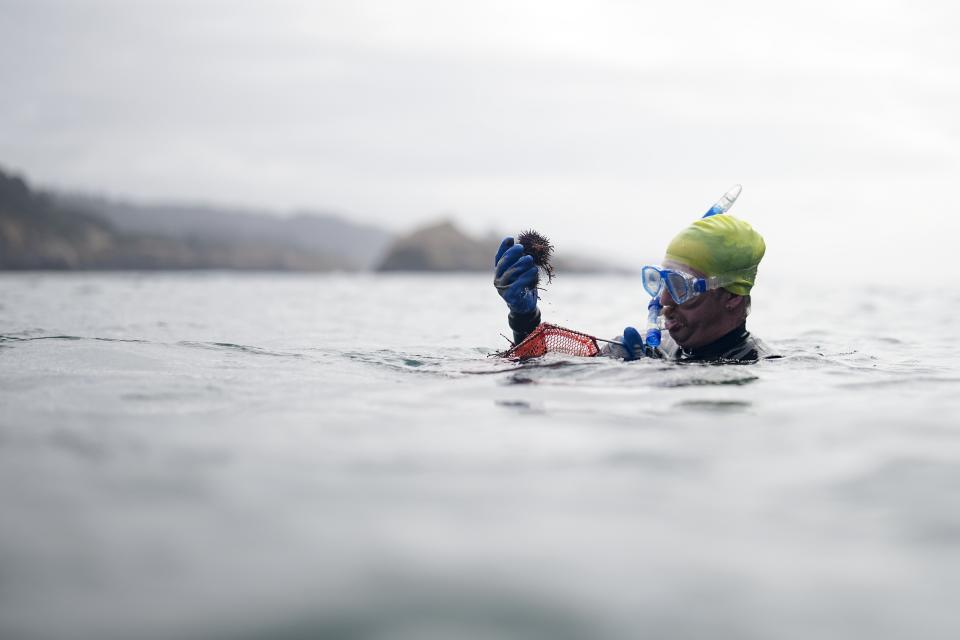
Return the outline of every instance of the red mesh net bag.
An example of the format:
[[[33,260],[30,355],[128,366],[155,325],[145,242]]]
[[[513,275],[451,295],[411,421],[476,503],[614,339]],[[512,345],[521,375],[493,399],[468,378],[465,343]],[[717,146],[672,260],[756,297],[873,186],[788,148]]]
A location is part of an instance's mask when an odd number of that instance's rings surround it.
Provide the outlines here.
[[[587,334],[546,323],[541,323],[530,335],[521,342],[503,353],[497,354],[502,357],[524,359],[542,356],[548,353],[559,353],[568,355],[588,357],[596,356],[600,351],[596,338]]]

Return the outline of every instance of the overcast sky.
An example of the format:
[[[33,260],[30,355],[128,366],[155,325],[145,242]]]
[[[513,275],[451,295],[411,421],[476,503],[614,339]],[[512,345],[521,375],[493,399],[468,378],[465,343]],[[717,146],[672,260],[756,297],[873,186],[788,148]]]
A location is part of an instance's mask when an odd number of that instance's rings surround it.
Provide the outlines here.
[[[900,260],[950,267],[960,227],[957,194],[960,172],[960,2],[730,2],[390,1],[90,1],[0,0],[0,166],[23,172],[36,183],[145,199],[178,199],[268,207],[280,212],[303,208],[326,210],[400,230],[448,214],[473,231],[537,227],[563,247],[595,250],[626,261],[656,259],[670,236],[703,211],[733,183],[743,183],[745,192],[733,212],[750,221],[768,238],[768,263],[793,271],[815,256],[826,265],[876,269]]]

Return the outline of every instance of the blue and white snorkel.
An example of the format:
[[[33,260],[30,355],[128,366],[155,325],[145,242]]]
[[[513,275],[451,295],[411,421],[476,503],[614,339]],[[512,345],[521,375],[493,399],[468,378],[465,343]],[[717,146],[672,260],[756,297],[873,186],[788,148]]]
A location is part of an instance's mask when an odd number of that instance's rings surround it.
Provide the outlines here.
[[[660,324],[662,307],[658,296],[654,296],[648,304],[648,315],[646,333],[644,342],[646,346],[653,348],[659,346],[661,342],[661,328]]]
[[[646,346],[653,348],[659,346],[661,342],[661,316],[662,306],[659,300],[659,296],[653,296],[648,306],[648,315],[645,342]],[[727,191],[701,218],[705,218],[725,213],[734,205],[742,190],[742,186],[737,184]]]
[[[742,185],[736,184],[729,190],[701,217],[704,218],[710,217],[714,215],[726,213],[734,204],[742,191]]]

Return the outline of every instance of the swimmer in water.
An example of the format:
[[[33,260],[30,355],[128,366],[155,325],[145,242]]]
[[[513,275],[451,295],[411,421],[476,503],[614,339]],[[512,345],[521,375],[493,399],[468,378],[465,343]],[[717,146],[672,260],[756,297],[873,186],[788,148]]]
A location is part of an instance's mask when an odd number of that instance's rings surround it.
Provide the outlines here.
[[[643,284],[648,293],[659,300],[666,331],[657,347],[646,343],[636,328],[628,326],[614,344],[605,344],[601,351],[603,355],[631,360],[646,357],[685,361],[746,363],[773,356],[770,350],[747,330],[746,322],[751,306],[750,292],[755,282],[758,266],[765,252],[764,239],[749,224],[728,214],[700,218],[680,232],[669,244],[662,264],[643,266]],[[495,287],[510,309],[508,320],[516,343],[520,342],[540,324],[541,316],[537,304],[536,282],[537,268],[533,260],[513,238],[505,238],[496,254]]]

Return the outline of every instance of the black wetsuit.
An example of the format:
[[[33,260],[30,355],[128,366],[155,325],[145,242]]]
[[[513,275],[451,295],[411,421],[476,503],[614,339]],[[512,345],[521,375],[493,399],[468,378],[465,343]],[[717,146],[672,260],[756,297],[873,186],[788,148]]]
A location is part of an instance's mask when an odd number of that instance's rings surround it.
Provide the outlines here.
[[[680,346],[670,337],[668,332],[663,332],[661,345],[657,348],[643,347],[645,356],[681,362],[709,362],[750,363],[760,359],[780,357],[773,352],[759,339],[751,335],[743,322],[739,327],[710,343],[695,349],[686,349]],[[528,314],[509,313],[508,321],[513,332],[515,345],[518,344],[540,324],[541,317],[539,309]],[[623,358],[627,356],[625,349],[618,344],[604,343],[601,349],[601,355]],[[618,336],[614,341],[623,343],[623,336]]]
[[[535,308],[531,312],[524,314],[519,314],[511,311],[508,316],[508,323],[513,332],[514,342],[515,345],[523,341],[541,322],[541,314],[539,308]]]
[[[767,358],[778,357],[759,339],[750,334],[744,323],[735,329],[706,345],[693,349],[687,349],[680,346],[670,337],[668,332],[664,332],[661,345],[655,350],[644,347],[647,355],[682,362],[748,363]]]

